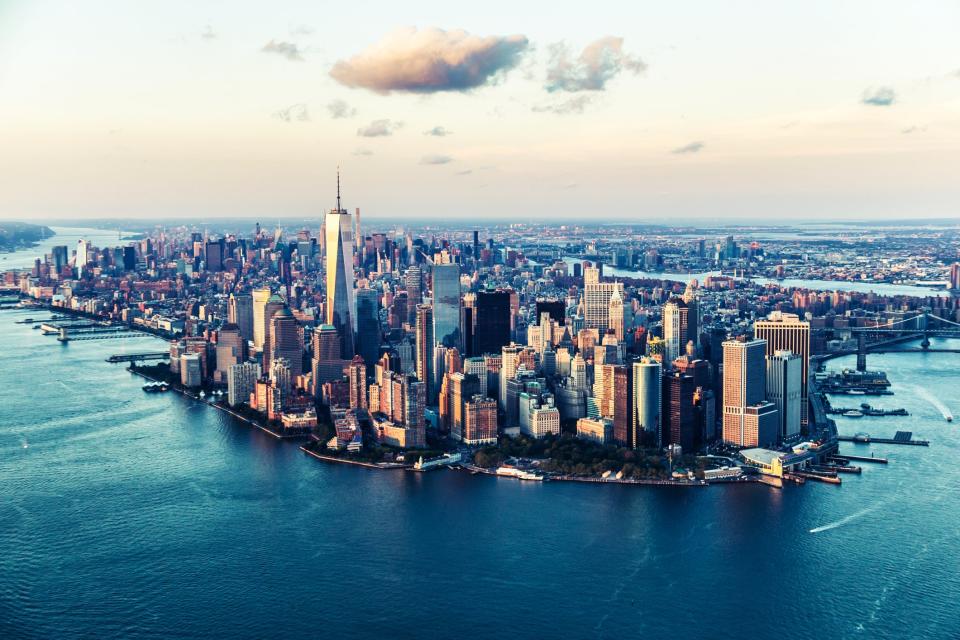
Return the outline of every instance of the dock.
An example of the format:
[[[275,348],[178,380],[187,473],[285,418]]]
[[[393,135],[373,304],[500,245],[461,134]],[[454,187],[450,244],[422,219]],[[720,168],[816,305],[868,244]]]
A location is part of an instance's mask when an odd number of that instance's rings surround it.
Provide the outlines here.
[[[922,446],[929,446],[929,441],[925,440],[914,440],[912,432],[904,431],[898,431],[893,438],[874,437],[866,433],[859,433],[853,436],[837,435],[839,441],[859,443],[867,444],[872,443],[888,444]]]
[[[830,459],[845,463],[849,463],[850,461],[865,462],[869,462],[883,464],[888,464],[888,459],[873,456],[867,457],[867,456],[845,455],[847,454],[841,455],[838,454],[831,457]]]
[[[826,483],[839,485],[842,484],[842,480],[834,474],[835,475],[827,475],[820,473],[797,471],[795,471],[791,474],[809,480],[813,480]]]

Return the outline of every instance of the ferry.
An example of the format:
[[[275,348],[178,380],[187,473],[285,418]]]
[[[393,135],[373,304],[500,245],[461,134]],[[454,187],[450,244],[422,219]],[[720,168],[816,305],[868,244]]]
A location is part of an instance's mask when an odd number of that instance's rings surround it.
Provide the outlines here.
[[[501,466],[496,471],[497,476],[513,477],[522,480],[543,482],[545,477],[536,473],[512,467]]]
[[[154,393],[165,392],[169,390],[169,385],[165,383],[151,383],[143,386],[142,388],[144,392],[150,393]]]
[[[852,418],[860,418],[864,415],[861,411],[857,410],[849,410],[841,414],[845,417]]]

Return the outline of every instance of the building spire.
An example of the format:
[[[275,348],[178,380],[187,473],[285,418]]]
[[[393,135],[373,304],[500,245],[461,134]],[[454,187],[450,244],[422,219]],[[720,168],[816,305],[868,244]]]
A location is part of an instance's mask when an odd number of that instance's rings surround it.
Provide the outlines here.
[[[338,163],[337,170],[337,213],[340,213],[341,209],[340,181],[340,168]]]

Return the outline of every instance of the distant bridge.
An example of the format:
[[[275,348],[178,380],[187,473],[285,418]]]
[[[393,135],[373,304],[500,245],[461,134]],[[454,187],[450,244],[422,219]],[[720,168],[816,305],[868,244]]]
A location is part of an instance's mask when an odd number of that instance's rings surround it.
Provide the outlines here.
[[[851,333],[857,337],[857,370],[866,371],[866,356],[868,352],[881,353],[885,352],[926,353],[959,353],[960,349],[939,347],[931,348],[930,337],[951,338],[960,338],[960,324],[934,315],[926,310],[917,315],[897,321],[892,321],[874,326],[852,328]],[[915,340],[921,339],[920,347],[899,346],[904,342]]]

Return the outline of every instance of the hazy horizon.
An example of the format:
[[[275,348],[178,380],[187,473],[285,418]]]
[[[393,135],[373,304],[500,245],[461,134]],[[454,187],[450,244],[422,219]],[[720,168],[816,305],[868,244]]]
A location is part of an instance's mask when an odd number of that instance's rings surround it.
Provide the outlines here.
[[[662,222],[713,220],[716,224],[957,218],[960,198],[960,55],[955,44],[960,5],[950,2],[811,2],[791,7],[756,1],[727,6],[707,2],[657,3],[597,2],[586,12],[565,12],[546,2],[512,3],[494,0],[477,13],[437,0],[355,6],[291,0],[269,3],[203,4],[177,0],[145,8],[135,3],[7,0],[0,8],[0,219],[260,219],[317,218],[334,203],[336,166],[341,166],[344,206],[371,220],[468,220]]]

